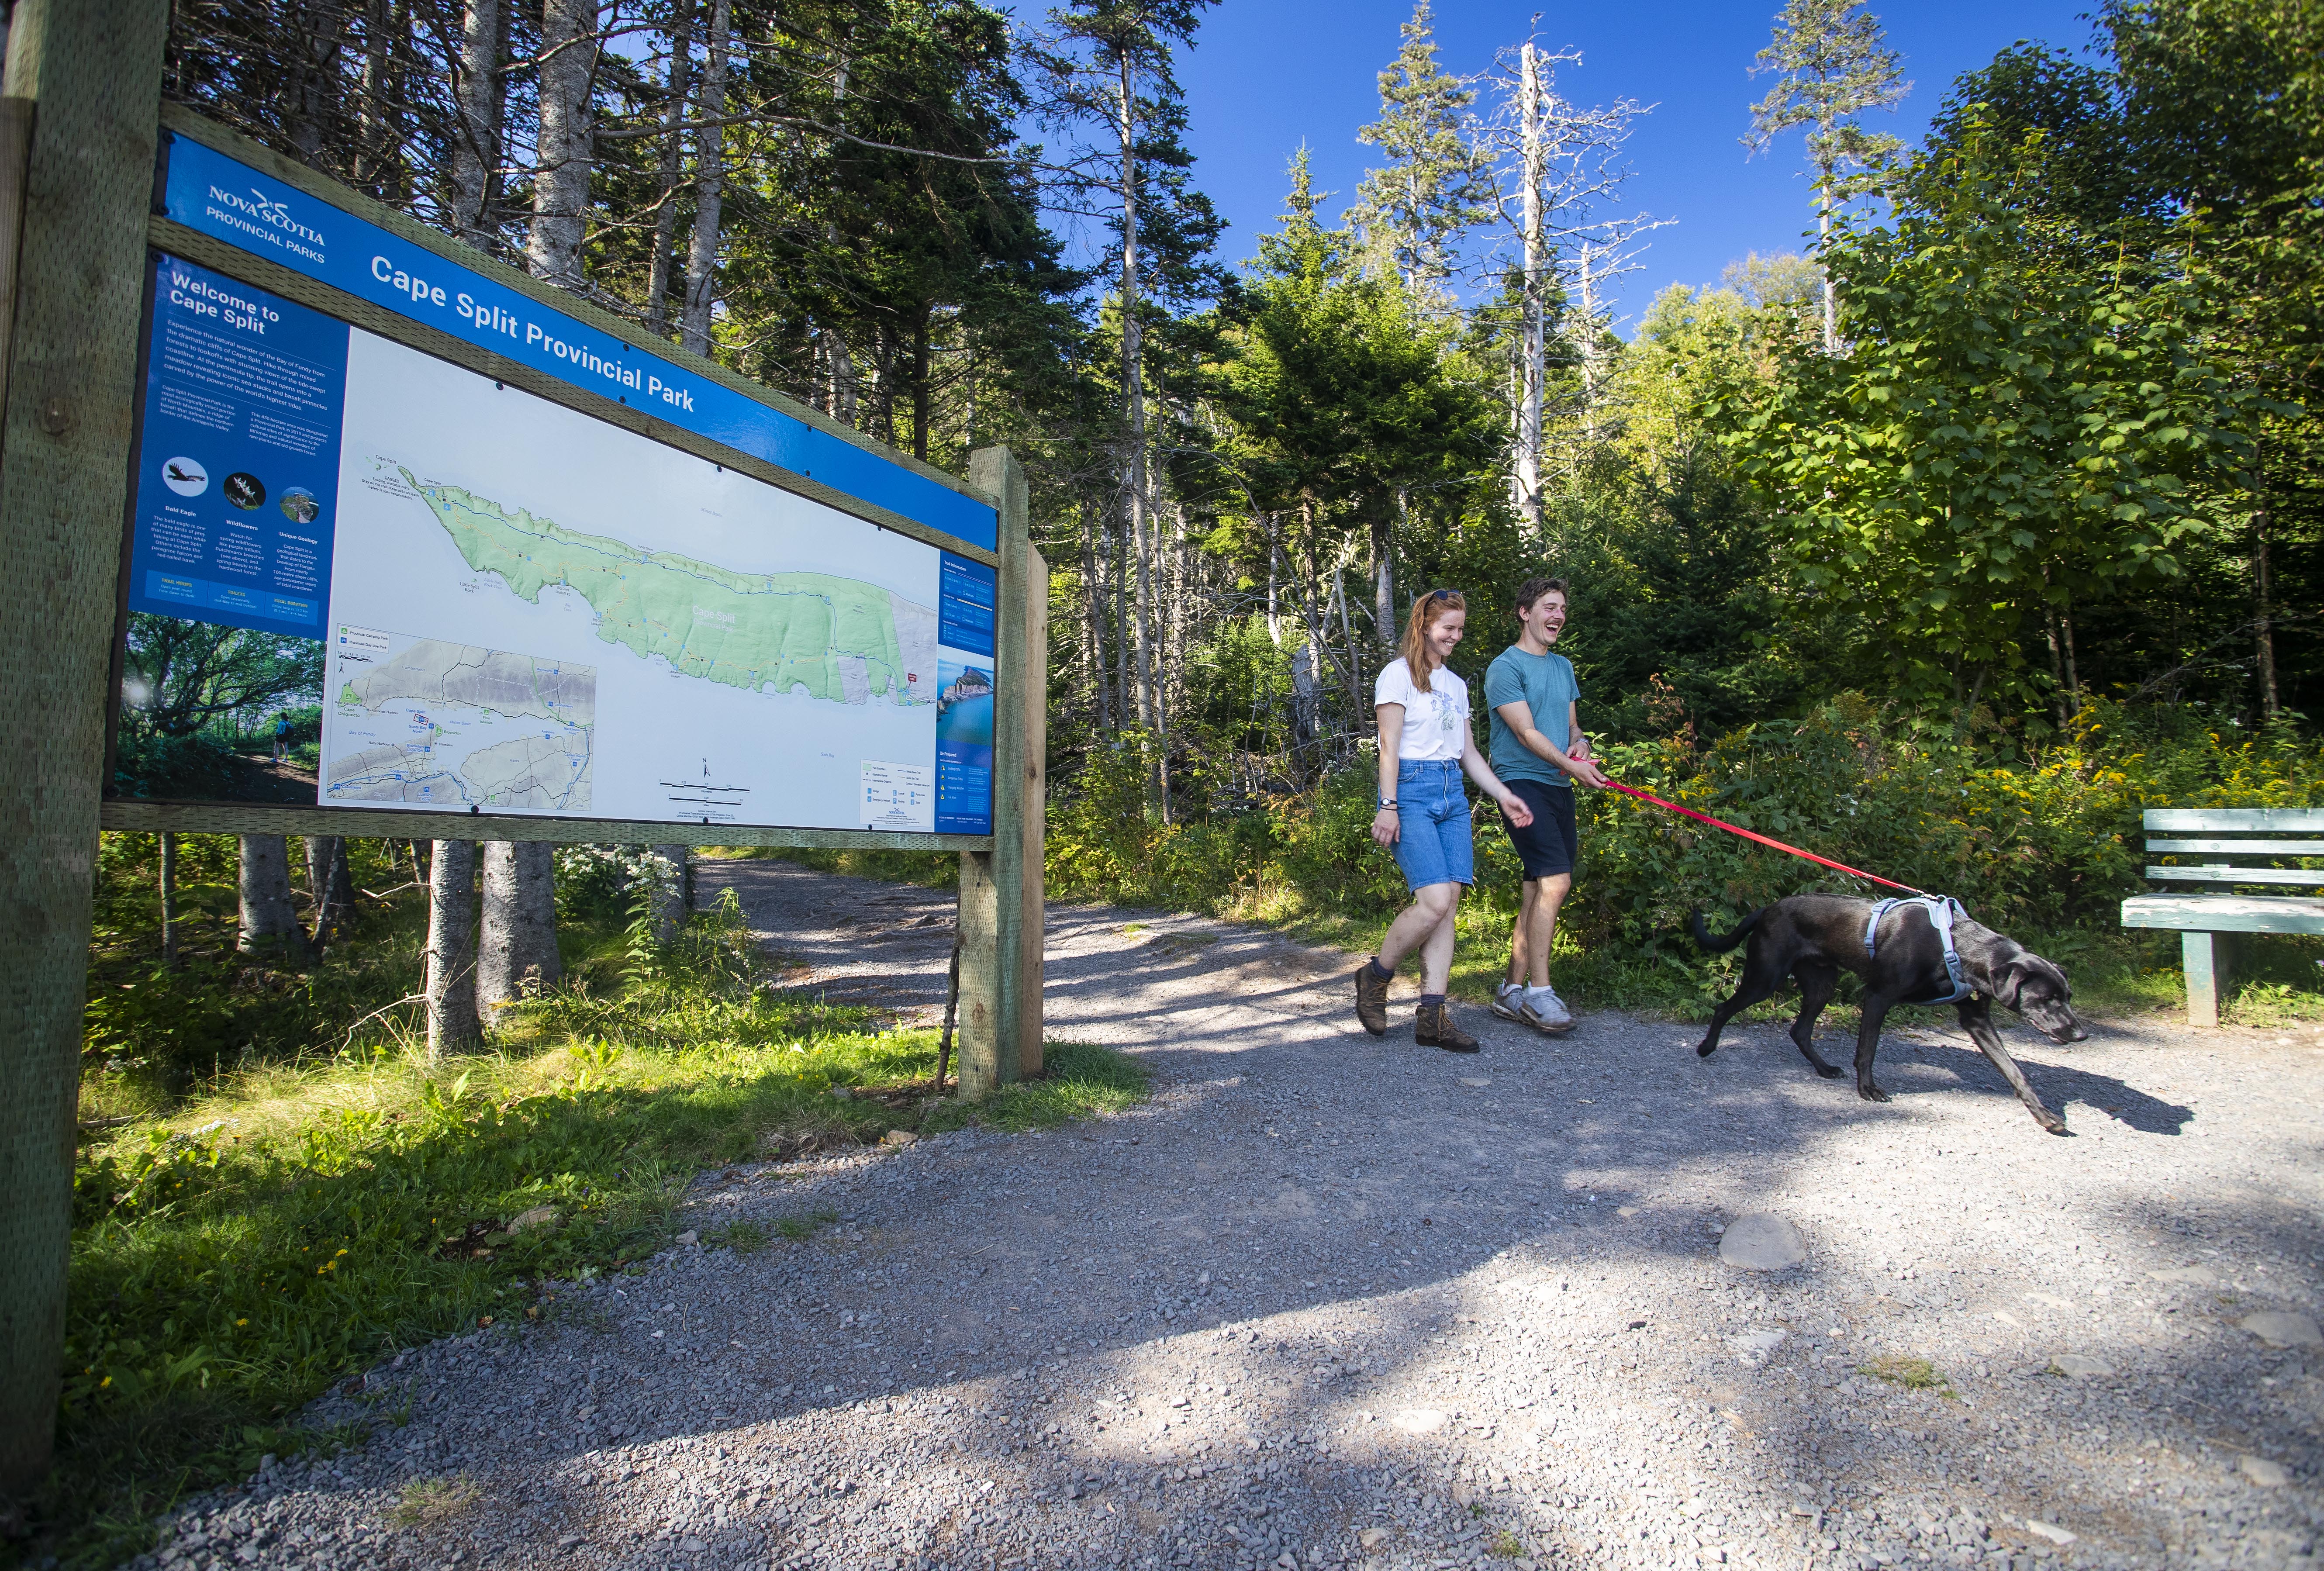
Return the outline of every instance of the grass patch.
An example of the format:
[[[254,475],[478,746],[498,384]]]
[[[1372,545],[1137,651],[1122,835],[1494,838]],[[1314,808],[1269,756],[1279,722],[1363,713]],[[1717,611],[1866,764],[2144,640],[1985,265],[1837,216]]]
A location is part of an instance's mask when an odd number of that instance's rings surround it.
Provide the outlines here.
[[[666,951],[634,956],[622,977],[596,967],[563,990],[514,1009],[489,1052],[438,1064],[382,1049],[225,1076],[159,1117],[106,1130],[79,1153],[60,1466],[33,1509],[41,1554],[102,1565],[146,1546],[153,1515],[183,1492],[244,1474],[266,1452],[289,1455],[334,1441],[290,1428],[305,1402],[394,1350],[486,1324],[520,1325],[560,1315],[554,1283],[623,1267],[669,1243],[683,1192],[699,1169],[775,1152],[853,1147],[896,1129],[1041,1128],[1129,1106],[1145,1085],[1143,1070],[1102,1048],[1053,1047],[1051,1079],[1009,1089],[981,1104],[928,1101],[936,1033],[878,1031],[865,1015],[774,986],[736,910],[703,915]],[[830,1213],[777,1224],[729,1223],[704,1241],[746,1252],[812,1234]]]
[[[787,1215],[778,1219],[774,1230],[782,1238],[793,1241],[803,1241],[813,1237],[825,1227],[836,1221],[838,1213],[825,1209],[804,1215]]]
[[[1945,1400],[1957,1401],[1958,1398],[1947,1376],[1927,1359],[1896,1355],[1884,1355],[1859,1366],[1858,1373],[1904,1390],[1933,1391]]]
[[[1523,1544],[1516,1533],[1508,1529],[1502,1529],[1493,1539],[1489,1546],[1489,1553],[1497,1557],[1509,1559],[1520,1557],[1523,1553]]]
[[[457,1475],[411,1480],[402,1490],[398,1502],[387,1514],[392,1525],[405,1529],[442,1524],[466,1512],[482,1499],[482,1492],[471,1480]]]
[[[1150,1076],[1142,1062],[1111,1049],[1091,1044],[1047,1044],[1042,1078],[1005,1087],[977,1104],[949,1099],[930,1108],[921,1128],[930,1133],[973,1124],[1013,1132],[1054,1129],[1075,1121],[1119,1114],[1135,1104],[1145,1095]]]
[[[767,1247],[770,1242],[769,1231],[759,1223],[746,1219],[741,1219],[706,1232],[701,1238],[706,1247],[728,1249],[740,1255],[753,1254]]]

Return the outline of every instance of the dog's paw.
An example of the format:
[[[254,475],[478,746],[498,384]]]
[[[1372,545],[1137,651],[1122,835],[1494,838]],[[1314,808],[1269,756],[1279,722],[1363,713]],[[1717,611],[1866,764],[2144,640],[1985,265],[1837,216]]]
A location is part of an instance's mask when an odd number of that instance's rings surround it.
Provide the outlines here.
[[[1840,1067],[1826,1064],[1820,1064],[1813,1067],[1817,1074],[1821,1077],[1828,1079],[1841,1077],[1843,1071]]]
[[[1890,1095],[1876,1085],[1858,1085],[1859,1096],[1863,1099],[1877,1103],[1886,1103],[1892,1100]]]
[[[1717,1044],[1713,1043],[1704,1043],[1698,1046],[1695,1050],[1699,1058],[1706,1058],[1711,1056],[1716,1051]]]

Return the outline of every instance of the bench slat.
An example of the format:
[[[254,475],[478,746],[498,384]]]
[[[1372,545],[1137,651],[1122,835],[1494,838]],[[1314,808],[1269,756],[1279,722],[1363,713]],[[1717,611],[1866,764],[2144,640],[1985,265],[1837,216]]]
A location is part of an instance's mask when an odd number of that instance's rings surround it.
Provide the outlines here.
[[[2203,932],[2239,931],[2299,933],[2324,933],[2324,899],[2286,896],[2246,896],[2185,893],[2159,893],[2132,897],[2122,902],[2122,927]]]
[[[2324,871],[2312,872],[2291,869],[2189,866],[2148,866],[2144,874],[2150,882],[2181,882],[2219,883],[2282,884],[2324,887]]]
[[[2192,831],[2324,831],[2324,809],[2150,809],[2144,811],[2144,827],[2149,831],[2163,830]]]
[[[2324,841],[2276,840],[2240,840],[2218,838],[2166,839],[2150,837],[2145,844],[2149,855],[2165,855],[2203,853],[2324,857]]]

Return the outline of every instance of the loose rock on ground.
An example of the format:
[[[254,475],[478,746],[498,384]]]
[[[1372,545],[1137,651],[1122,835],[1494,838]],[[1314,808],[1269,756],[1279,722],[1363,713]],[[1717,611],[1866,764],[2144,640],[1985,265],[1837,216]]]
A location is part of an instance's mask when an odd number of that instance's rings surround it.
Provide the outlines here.
[[[1745,1026],[1707,1063],[1684,1026],[1593,1012],[1556,1041],[1470,1011],[1485,1053],[1466,1062],[1412,1044],[1407,996],[1384,1041],[1354,1027],[1342,956],[1193,919],[1056,906],[1049,918],[1048,1034],[1134,1050],[1157,1072],[1156,1096],[1130,1114],[1041,1136],[973,1132],[702,1175],[680,1243],[635,1274],[567,1289],[541,1327],[495,1328],[400,1354],[308,1419],[368,1426],[368,1439],[337,1457],[277,1465],[180,1511],[150,1564],[180,1566],[967,1567],[1968,1566],[2310,1566],[2319,1527],[2318,1169],[2324,1043],[2314,1032],[2192,1031],[2159,1021],[2105,1023],[2072,1049],[2016,1031],[2012,1049],[2075,1138],[2044,1136],[1957,1029],[1891,1030],[1882,1058],[1885,1107],[1812,1076],[1775,1025]],[[948,897],[760,862],[706,865],[704,898],[731,885],[770,942],[811,967],[813,986],[925,1019],[941,1003]],[[699,1244],[724,1224],[828,1215],[823,1232],[744,1256]],[[1772,1270],[1722,1263],[1723,1233]]]

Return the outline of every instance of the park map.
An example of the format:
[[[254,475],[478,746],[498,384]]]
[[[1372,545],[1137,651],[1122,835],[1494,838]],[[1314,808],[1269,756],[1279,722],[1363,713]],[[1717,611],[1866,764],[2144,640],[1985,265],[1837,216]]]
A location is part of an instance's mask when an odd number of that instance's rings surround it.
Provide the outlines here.
[[[936,612],[865,581],[813,572],[748,574],[600,535],[580,532],[453,487],[424,485],[405,470],[402,476],[424,498],[472,569],[501,577],[521,599],[537,604],[543,589],[562,585],[581,596],[596,613],[598,636],[645,658],[659,657],[682,674],[751,691],[804,689],[808,698],[859,705],[882,696],[898,704],[935,703],[937,687]]]

